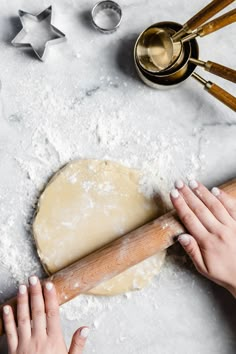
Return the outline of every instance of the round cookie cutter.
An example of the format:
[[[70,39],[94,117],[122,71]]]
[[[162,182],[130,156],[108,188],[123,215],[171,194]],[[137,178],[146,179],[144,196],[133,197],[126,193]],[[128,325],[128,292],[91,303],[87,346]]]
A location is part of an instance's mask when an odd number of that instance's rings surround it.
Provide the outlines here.
[[[120,6],[120,5],[113,1],[109,0],[107,0],[96,3],[91,12],[92,22],[95,28],[99,31],[107,34],[112,33],[116,31],[120,25],[122,18],[122,10]]]

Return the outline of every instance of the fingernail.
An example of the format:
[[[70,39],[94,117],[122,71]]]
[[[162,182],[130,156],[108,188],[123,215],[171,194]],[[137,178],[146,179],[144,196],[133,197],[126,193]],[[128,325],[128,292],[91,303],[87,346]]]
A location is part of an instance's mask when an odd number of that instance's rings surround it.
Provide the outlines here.
[[[177,199],[179,197],[179,193],[177,189],[173,189],[170,193],[172,197],[172,198]]]
[[[198,186],[198,184],[196,180],[190,180],[189,182],[189,186],[192,190],[197,188]]]
[[[20,285],[19,288],[19,292],[22,296],[23,295],[25,294],[27,289],[25,285]]]
[[[29,279],[30,285],[35,286],[37,284],[38,278],[35,276],[31,276]]]
[[[216,187],[215,187],[211,189],[211,193],[216,197],[218,197],[220,194],[220,190]]]
[[[182,246],[186,246],[189,245],[190,241],[190,236],[186,234],[183,234],[179,236],[178,239],[178,240]]]
[[[8,305],[3,307],[4,314],[9,315],[10,311],[10,307]]]
[[[46,285],[46,289],[49,291],[51,291],[53,287],[53,283],[49,282],[47,282]]]
[[[184,186],[184,184],[182,180],[181,179],[177,179],[174,184],[177,189],[182,189]]]
[[[87,338],[89,334],[90,330],[88,327],[86,327],[82,329],[80,333],[81,336],[85,338]]]

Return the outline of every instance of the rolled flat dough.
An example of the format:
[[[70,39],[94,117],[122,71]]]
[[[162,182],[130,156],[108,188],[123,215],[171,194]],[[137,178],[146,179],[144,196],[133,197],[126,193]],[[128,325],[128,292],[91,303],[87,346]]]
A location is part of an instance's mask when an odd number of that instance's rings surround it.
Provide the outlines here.
[[[140,174],[137,170],[133,170],[114,162],[93,160],[81,160],[70,163],[59,171],[51,180],[39,199],[38,208],[33,227],[33,231],[39,255],[46,270],[49,274],[53,273],[65,267],[119,237],[154,219],[161,213],[153,199],[146,196],[140,191]],[[106,281],[94,289],[89,293],[100,295],[112,295],[142,288],[149,284],[154,275],[158,273],[165,258],[165,252],[161,252],[142,262],[110,280]]]

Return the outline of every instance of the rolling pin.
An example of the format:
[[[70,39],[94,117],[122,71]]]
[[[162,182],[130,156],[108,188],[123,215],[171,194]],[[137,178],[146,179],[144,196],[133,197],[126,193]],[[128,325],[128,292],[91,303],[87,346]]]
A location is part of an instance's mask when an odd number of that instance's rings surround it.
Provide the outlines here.
[[[48,281],[53,282],[57,291],[59,303],[61,305],[69,301],[78,295],[86,292],[103,282],[112,278],[138,263],[173,245],[177,237],[187,231],[179,220],[175,211],[170,212],[119,238],[96,251],[81,259],[69,266],[59,271],[46,279],[42,279],[42,284]],[[236,198],[236,179],[219,187]],[[16,315],[16,296],[0,306],[1,315],[2,313],[3,306],[8,305],[12,307],[15,317]],[[1,316],[0,321],[0,336],[4,333],[3,321]]]

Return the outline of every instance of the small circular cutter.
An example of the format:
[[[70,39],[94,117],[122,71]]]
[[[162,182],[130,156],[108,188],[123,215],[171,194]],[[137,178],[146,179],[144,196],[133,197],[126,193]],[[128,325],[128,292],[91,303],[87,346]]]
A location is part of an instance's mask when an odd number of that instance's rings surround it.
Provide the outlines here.
[[[102,1],[97,3],[93,8],[91,14],[93,24],[97,30],[98,30],[103,33],[109,34],[115,32],[120,25],[122,18],[122,11],[120,5],[115,2],[110,0],[105,0],[107,1]],[[104,23],[100,22],[98,19],[98,15],[102,13],[103,12],[104,19]],[[111,10],[110,13],[107,13],[106,9],[107,10]],[[105,25],[106,19],[108,24],[110,25]]]

